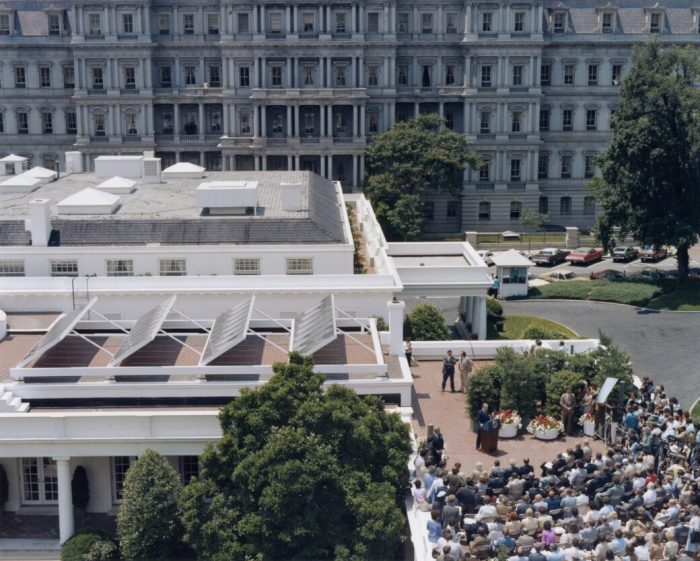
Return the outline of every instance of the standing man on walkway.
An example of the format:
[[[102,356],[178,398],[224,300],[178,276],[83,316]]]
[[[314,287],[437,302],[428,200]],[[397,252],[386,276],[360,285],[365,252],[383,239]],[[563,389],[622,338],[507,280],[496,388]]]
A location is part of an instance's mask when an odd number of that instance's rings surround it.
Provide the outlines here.
[[[455,365],[457,361],[453,356],[451,350],[448,350],[446,355],[443,357],[442,376],[442,391],[445,391],[446,384],[448,377],[450,381],[451,391],[453,394],[455,391],[454,377],[455,371]]]
[[[472,370],[473,363],[472,362],[467,355],[466,351],[462,351],[459,361],[459,365],[461,384],[461,390],[463,393],[467,393],[466,385],[467,383],[467,379]]]
[[[561,417],[561,421],[564,426],[564,430],[568,436],[572,433],[573,416],[575,403],[575,399],[570,388],[569,388],[560,396]]]

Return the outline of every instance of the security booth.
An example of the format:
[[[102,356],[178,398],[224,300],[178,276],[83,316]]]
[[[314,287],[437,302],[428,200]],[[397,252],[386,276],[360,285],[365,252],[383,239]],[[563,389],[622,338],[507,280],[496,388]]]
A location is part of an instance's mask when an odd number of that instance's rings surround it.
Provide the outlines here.
[[[512,249],[502,253],[495,253],[492,257],[500,283],[498,298],[505,298],[521,296],[527,296],[528,290],[528,281],[529,267],[532,266],[532,262],[515,250]]]

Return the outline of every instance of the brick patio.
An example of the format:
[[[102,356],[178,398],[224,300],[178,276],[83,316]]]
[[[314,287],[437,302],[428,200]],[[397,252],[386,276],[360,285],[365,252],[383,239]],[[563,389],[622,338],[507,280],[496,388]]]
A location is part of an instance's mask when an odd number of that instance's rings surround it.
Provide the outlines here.
[[[541,463],[553,459],[557,453],[582,442],[586,438],[563,436],[552,442],[540,441],[526,433],[515,438],[499,440],[499,451],[494,455],[475,450],[476,435],[472,430],[472,422],[467,416],[465,394],[460,392],[454,393],[449,392],[449,382],[445,393],[441,393],[441,361],[422,361],[419,365],[411,368],[414,378],[412,405],[414,412],[413,428],[417,438],[425,438],[428,424],[440,427],[445,439],[449,466],[456,462],[460,462],[465,470],[471,471],[476,461],[481,461],[485,467],[490,466],[495,458],[500,458],[502,463],[514,458],[519,464],[523,457],[529,457],[532,465],[538,468]],[[606,449],[602,442],[590,440],[594,452]],[[480,362],[475,365],[475,370],[484,366],[488,362]],[[455,373],[456,387],[459,391],[459,374]]]

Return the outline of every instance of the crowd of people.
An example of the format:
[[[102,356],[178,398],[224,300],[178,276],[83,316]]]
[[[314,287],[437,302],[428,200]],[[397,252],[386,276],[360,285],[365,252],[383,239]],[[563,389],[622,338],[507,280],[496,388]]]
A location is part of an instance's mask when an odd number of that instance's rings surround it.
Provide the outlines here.
[[[426,530],[434,559],[441,561],[459,561],[467,559],[521,561],[700,561],[700,454],[700,435],[687,411],[681,409],[677,400],[666,396],[663,388],[644,378],[635,396],[627,402],[621,421],[623,426],[622,437],[604,453],[594,453],[588,441],[583,441],[535,469],[527,458],[504,466],[496,459],[490,468],[477,463],[473,471],[465,471],[458,462],[449,467],[444,453],[445,441],[437,428],[437,438],[429,438],[415,458],[415,478],[412,485],[413,508],[430,514]]]

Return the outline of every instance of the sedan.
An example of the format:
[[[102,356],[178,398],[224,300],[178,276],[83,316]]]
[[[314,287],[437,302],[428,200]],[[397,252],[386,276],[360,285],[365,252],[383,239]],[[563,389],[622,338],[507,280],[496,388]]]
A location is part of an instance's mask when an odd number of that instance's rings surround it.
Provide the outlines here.
[[[596,262],[603,258],[603,253],[602,249],[582,247],[571,252],[565,259],[572,264],[580,264],[584,265]]]
[[[668,253],[667,249],[663,246],[659,247],[655,246],[644,246],[639,253],[642,262],[648,261],[652,261],[657,262],[667,257]]]
[[[538,265],[556,265],[565,261],[568,252],[555,248],[544,248],[532,257],[531,260]]]
[[[619,271],[611,269],[607,269],[600,271],[593,272],[589,275],[591,280],[603,279],[612,280],[621,280],[626,278],[624,272]]]
[[[638,258],[639,254],[638,250],[633,247],[629,246],[617,246],[612,252],[612,260],[615,262],[628,262]]]

